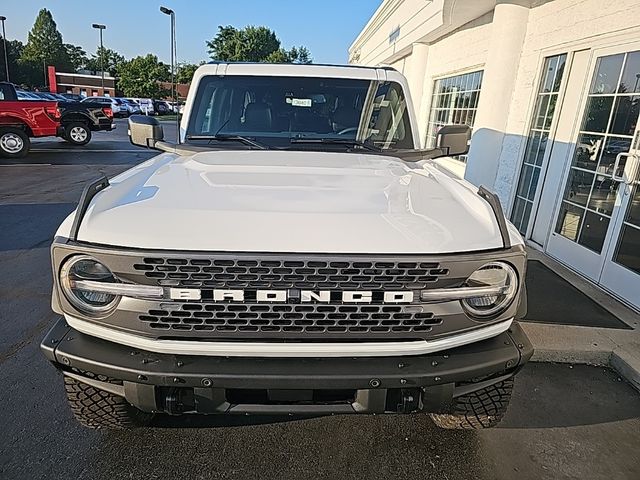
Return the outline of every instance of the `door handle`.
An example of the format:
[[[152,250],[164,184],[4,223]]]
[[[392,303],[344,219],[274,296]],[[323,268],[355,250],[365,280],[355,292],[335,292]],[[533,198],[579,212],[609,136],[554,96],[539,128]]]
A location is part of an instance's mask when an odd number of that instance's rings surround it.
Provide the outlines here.
[[[622,152],[617,154],[615,162],[613,167],[612,178],[615,181],[624,183],[628,185],[632,185],[634,183],[633,179],[635,176],[635,171],[637,164],[638,155],[627,152]],[[631,159],[632,163],[635,160],[631,174],[630,178],[625,178],[624,173],[624,169],[621,176],[616,175],[619,168],[620,161],[623,157]]]

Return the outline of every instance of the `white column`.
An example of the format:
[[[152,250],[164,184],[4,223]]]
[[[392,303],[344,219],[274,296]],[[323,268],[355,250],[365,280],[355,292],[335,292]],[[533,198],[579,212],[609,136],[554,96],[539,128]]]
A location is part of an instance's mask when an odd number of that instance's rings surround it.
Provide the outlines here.
[[[404,74],[407,78],[409,86],[411,99],[417,116],[422,102],[423,89],[425,78],[429,45],[415,42],[412,46],[412,52],[406,61]],[[421,132],[423,126],[420,125]]]
[[[482,87],[474,127],[474,131],[465,174],[466,179],[476,185],[484,185],[492,189],[494,188],[511,102],[527,26],[529,10],[526,6],[517,5],[517,0],[512,3],[500,2],[495,6],[489,50],[483,74]]]

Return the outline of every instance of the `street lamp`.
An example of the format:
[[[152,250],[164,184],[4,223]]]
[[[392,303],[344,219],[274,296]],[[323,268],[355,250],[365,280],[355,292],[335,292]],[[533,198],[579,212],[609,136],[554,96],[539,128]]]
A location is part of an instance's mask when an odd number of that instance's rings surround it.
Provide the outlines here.
[[[177,88],[175,82],[176,45],[175,24],[175,13],[172,9],[162,6],[161,5],[160,10],[163,14],[169,15],[171,20],[170,26],[171,46],[170,51],[171,49],[171,83],[172,97],[174,104],[174,109],[178,108],[177,105]],[[180,132],[178,111],[176,112],[177,140],[180,144]]]
[[[9,76],[8,58],[7,49],[6,39],[5,24],[6,17],[4,16],[0,16],[0,21],[2,24],[2,35],[3,39],[4,55],[5,66],[6,76],[6,81],[8,82],[10,81]]]
[[[103,34],[103,30],[106,29],[106,25],[101,24],[97,24],[93,23],[92,28],[99,30],[100,46],[100,59],[101,77],[101,81],[102,95],[104,95],[104,63]]]

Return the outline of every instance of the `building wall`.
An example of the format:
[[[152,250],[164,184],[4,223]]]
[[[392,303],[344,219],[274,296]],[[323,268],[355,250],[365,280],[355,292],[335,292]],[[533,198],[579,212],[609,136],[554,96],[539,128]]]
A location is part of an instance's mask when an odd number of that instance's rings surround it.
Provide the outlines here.
[[[507,210],[511,208],[521,161],[530,120],[533,96],[538,84],[539,72],[544,57],[557,53],[574,51],[592,47],[607,42],[607,38],[616,36],[627,31],[630,37],[640,40],[638,33],[638,18],[640,18],[640,3],[636,0],[617,0],[613,2],[604,2],[600,0],[556,0],[535,2],[529,13],[529,19],[521,56],[506,129],[507,135],[497,162],[498,168],[494,186]],[[557,140],[569,143],[573,139],[565,138]]]
[[[483,69],[487,56],[492,26],[491,22],[493,13],[489,12],[481,17],[460,27],[437,42],[428,46],[428,54],[423,58],[415,60],[425,62],[424,70],[427,74],[420,79],[422,84],[420,94],[417,98],[413,98],[418,118],[421,138],[425,138],[431,102],[431,98],[434,82],[438,78],[451,76],[475,70]]]
[[[598,0],[505,0],[462,2],[415,0],[385,0],[349,50],[352,63],[371,65],[389,64],[407,76],[419,123],[420,135],[424,140],[431,103],[431,94],[435,79],[477,69],[484,69],[489,55],[513,47],[514,38],[506,33],[508,25],[494,25],[495,7],[522,6],[528,10],[525,23],[517,29],[524,36],[515,47],[519,53],[517,63],[503,69],[514,78],[506,91],[498,88],[491,92],[485,87],[491,79],[484,77],[478,114],[482,108],[487,123],[494,126],[499,108],[506,100],[508,107],[501,116],[499,137],[487,139],[485,143],[492,148],[489,156],[485,147],[471,153],[466,177],[473,182],[485,184],[497,191],[508,213],[516,186],[531,115],[532,102],[543,57],[554,54],[589,47],[596,40],[626,32],[640,39],[637,34],[640,5],[639,0],[617,0],[613,2]],[[390,34],[399,27],[399,37],[391,43]],[[461,25],[455,26],[476,12],[484,12]],[[485,127],[476,119],[475,132]],[[447,18],[446,11],[456,8],[456,12]]]
[[[99,75],[90,75],[73,73],[57,72],[54,71],[56,82],[56,89],[57,93],[71,93],[88,96],[115,96],[115,77],[105,76],[104,81],[104,90],[102,87],[102,77]]]

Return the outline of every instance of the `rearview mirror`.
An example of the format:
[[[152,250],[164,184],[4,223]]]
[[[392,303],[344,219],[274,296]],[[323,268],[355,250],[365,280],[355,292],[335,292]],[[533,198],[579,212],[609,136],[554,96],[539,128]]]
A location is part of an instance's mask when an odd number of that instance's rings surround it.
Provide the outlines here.
[[[148,148],[155,148],[157,142],[163,141],[163,128],[159,121],[155,118],[143,115],[131,115],[128,120],[128,133],[131,144]]]
[[[471,139],[471,128],[466,125],[445,125],[437,132],[436,147],[443,150],[443,156],[463,155],[468,153]]]

